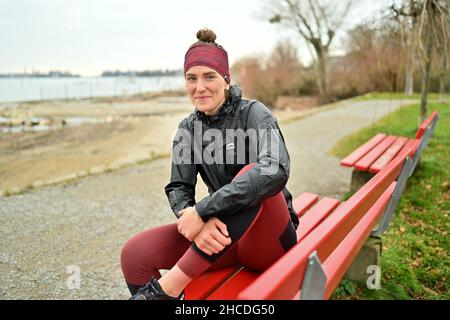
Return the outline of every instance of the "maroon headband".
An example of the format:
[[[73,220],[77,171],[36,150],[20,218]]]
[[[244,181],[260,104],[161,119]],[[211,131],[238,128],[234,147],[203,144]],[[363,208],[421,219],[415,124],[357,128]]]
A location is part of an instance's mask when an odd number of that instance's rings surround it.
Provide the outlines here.
[[[200,43],[194,45],[190,47],[185,56],[184,69],[185,74],[192,66],[196,66],[198,65],[210,67],[222,75],[227,83],[230,83],[230,75],[229,70],[228,57],[227,53],[223,48],[219,47],[214,44],[204,43]]]

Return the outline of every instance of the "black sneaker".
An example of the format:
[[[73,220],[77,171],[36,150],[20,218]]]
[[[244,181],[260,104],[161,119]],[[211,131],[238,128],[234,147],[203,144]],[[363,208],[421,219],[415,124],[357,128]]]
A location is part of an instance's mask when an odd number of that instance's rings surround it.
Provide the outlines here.
[[[184,300],[184,291],[177,297],[173,297],[166,294],[161,287],[156,278],[152,277],[152,279],[147,283],[139,288],[136,294],[132,296],[129,300]]]

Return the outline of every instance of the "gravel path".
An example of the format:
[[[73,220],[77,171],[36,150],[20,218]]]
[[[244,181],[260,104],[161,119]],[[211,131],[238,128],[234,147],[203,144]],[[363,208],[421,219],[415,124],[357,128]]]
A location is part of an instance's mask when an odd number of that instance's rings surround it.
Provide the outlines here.
[[[39,188],[24,194],[0,199],[0,299],[128,299],[128,292],[122,277],[119,260],[121,247],[130,236],[144,229],[176,221],[169,208],[163,189],[169,178],[170,160],[161,159],[148,164],[140,165],[113,172],[83,178],[68,184]],[[346,101],[340,103],[300,120],[282,123],[281,128],[286,139],[291,159],[291,176],[287,186],[294,196],[304,191],[308,191],[330,196],[338,197],[347,191],[349,187],[351,172],[339,166],[339,160],[327,153],[340,138],[373,122],[408,101],[378,100],[376,101],[350,102]],[[197,192],[198,198],[206,194],[206,188],[202,184]],[[78,271],[80,282],[76,282]]]

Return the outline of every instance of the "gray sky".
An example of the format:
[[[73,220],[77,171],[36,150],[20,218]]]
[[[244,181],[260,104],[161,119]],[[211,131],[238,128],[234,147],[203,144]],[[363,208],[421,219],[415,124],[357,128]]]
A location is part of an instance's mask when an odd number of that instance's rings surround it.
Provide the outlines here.
[[[300,47],[302,43],[296,35],[259,19],[264,0],[71,0],[0,0],[0,73],[29,71],[33,69],[45,72],[51,69],[66,70],[84,75],[98,75],[105,70],[137,70],[165,68],[174,69],[182,68],[185,51],[196,40],[195,35],[197,30],[205,26],[214,30],[217,35],[217,42],[227,49],[231,63],[241,56],[258,53],[267,54],[280,39],[291,39],[294,44]],[[359,0],[357,9],[349,18],[349,23],[353,24],[365,18],[390,1],[386,0],[373,1]],[[300,58],[306,63],[310,60],[307,49],[300,49]]]

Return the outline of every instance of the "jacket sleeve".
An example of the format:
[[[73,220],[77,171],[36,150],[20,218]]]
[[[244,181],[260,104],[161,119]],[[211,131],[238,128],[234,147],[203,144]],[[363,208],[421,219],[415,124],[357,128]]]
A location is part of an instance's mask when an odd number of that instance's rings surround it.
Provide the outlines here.
[[[241,176],[236,178],[231,182],[210,195],[204,198],[195,205],[197,211],[204,221],[211,217],[217,217],[234,214],[247,207],[254,206],[260,203],[266,198],[274,195],[281,191],[286,184],[289,176],[290,164],[289,156],[285,144],[284,139],[279,128],[276,120],[268,109],[262,104],[258,102],[253,105],[249,112],[247,122],[247,131],[250,129],[257,131],[256,152],[256,163],[253,168]]]
[[[193,160],[191,140],[192,138],[187,125],[187,118],[179,124],[178,129],[173,141],[171,164],[171,176],[169,184],[166,185],[165,190],[171,208],[175,215],[179,218],[178,213],[181,209],[195,205],[195,188],[197,180],[197,168]]]

